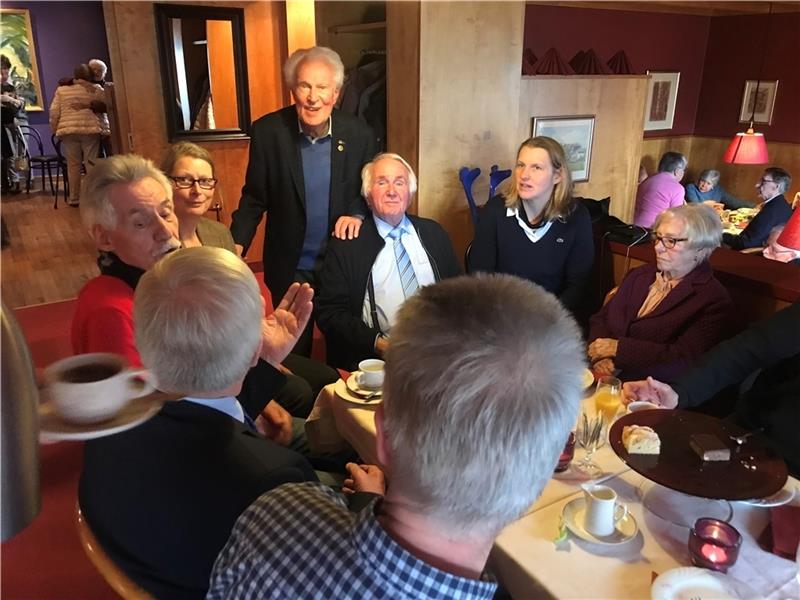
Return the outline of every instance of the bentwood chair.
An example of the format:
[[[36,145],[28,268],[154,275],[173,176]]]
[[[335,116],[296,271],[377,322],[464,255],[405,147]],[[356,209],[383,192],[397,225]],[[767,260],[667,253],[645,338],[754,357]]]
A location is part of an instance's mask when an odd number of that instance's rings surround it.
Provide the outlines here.
[[[34,169],[38,169],[40,173],[42,182],[42,190],[45,191],[45,173],[47,174],[51,192],[51,195],[55,195],[55,189],[52,174],[52,166],[57,164],[59,160],[57,154],[44,154],[44,148],[41,136],[37,130],[32,127],[25,125],[19,125],[19,129],[25,138],[29,156],[29,161],[30,165],[26,185],[26,192],[30,192],[32,178]],[[38,151],[38,154],[34,154],[33,150]]]
[[[113,590],[125,600],[154,600],[151,596],[128,577],[111,559],[105,552],[97,541],[88,524],[82,514],[80,507],[76,502],[76,523],[81,544],[85,552],[93,565]]]
[[[53,134],[51,136],[51,141],[56,152],[58,161],[57,164],[58,169],[57,178],[60,174],[63,184],[64,201],[66,205],[69,194],[69,184],[67,164],[65,159],[61,151],[61,140]],[[54,209],[57,209],[58,197],[58,190],[56,186],[56,190],[54,204]]]
[[[478,209],[472,193],[472,187],[474,182],[481,173],[480,168],[471,169],[465,166],[459,170],[459,178],[464,189],[473,223],[473,224],[477,229],[478,219]]]

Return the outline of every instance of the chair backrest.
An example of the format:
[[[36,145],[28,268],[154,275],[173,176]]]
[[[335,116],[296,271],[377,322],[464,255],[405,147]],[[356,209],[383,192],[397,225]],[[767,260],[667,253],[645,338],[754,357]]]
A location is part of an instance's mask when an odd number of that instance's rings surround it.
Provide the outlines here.
[[[88,557],[94,566],[113,590],[123,598],[127,600],[154,600],[151,596],[128,577],[111,559],[104,551],[97,541],[88,524],[82,515],[80,507],[76,502],[76,523],[81,544]]]
[[[61,140],[55,134],[51,134],[51,141],[60,162],[65,162],[64,158],[61,151]]]
[[[35,129],[27,125],[18,125],[19,129],[26,140],[26,144],[30,149],[30,140],[34,141],[35,146],[38,150],[38,156],[42,156],[44,153],[44,146],[39,132]]]

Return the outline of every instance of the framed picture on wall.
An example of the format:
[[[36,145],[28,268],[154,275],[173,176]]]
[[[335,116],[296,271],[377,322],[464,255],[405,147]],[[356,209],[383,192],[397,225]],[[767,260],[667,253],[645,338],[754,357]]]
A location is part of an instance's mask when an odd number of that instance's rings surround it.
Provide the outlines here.
[[[569,169],[574,182],[588,181],[590,169],[595,115],[582,115],[580,116],[558,116],[534,117],[532,124],[532,136],[548,136],[558,141],[564,149]]]
[[[0,24],[0,51],[9,59],[11,66],[9,77],[9,82],[15,86],[18,96],[26,101],[26,111],[43,111],[44,100],[41,90],[33,35],[30,18],[29,9],[1,8],[2,17]]]
[[[746,80],[745,87],[740,112],[739,122],[748,123],[752,120],[757,123],[771,124],[778,84],[778,80],[772,80],[768,81]]]
[[[680,76],[680,72],[670,72],[648,71],[649,79],[644,128],[645,131],[671,129],[673,124]]]

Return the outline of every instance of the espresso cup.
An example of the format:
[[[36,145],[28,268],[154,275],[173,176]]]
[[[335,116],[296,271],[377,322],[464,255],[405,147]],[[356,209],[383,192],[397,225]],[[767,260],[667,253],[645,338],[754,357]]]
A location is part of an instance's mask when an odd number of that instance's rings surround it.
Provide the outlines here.
[[[128,364],[122,356],[109,353],[94,353],[74,356],[58,361],[47,367],[44,373],[52,403],[56,411],[64,420],[84,424],[100,422],[112,418],[132,399],[151,393],[156,389],[154,377],[145,369],[128,369]]]
[[[358,366],[360,372],[357,376],[357,382],[359,387],[367,389],[378,389],[382,387],[384,378],[384,361],[379,359],[367,359],[360,362]]]
[[[618,502],[617,493],[609,486],[596,485],[584,489],[585,506],[584,527],[588,532],[596,536],[607,536],[614,533],[617,523],[626,517],[628,511],[627,506]]]

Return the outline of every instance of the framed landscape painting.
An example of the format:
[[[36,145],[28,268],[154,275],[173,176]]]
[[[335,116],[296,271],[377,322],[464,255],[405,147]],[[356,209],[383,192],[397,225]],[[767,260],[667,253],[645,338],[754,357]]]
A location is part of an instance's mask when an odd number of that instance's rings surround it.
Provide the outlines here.
[[[647,71],[650,76],[647,96],[644,129],[645,131],[671,129],[673,124],[680,76],[680,72],[663,72]]]
[[[550,137],[558,141],[564,149],[573,181],[578,182],[588,181],[590,169],[595,115],[582,115],[580,116],[534,117],[532,127],[532,136],[545,136]]]
[[[749,123],[752,117],[753,123],[758,123],[771,124],[778,84],[778,80],[763,81],[751,80],[745,81],[745,88],[740,111],[739,122]]]
[[[0,52],[8,58],[11,64],[9,80],[16,88],[18,95],[26,101],[26,111],[39,111],[44,110],[44,101],[41,90],[38,68],[29,11],[25,9],[1,8],[0,13]]]

